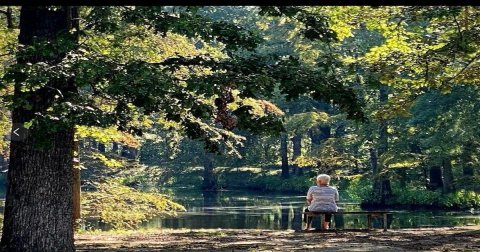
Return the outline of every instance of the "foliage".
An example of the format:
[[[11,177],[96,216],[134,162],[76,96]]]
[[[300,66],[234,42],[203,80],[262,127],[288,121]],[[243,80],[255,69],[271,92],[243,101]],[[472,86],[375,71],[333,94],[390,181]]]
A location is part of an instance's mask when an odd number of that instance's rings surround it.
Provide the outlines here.
[[[383,169],[382,175],[392,182],[394,193],[388,204],[433,206],[449,208],[478,207],[480,94],[479,87],[479,8],[474,6],[399,6],[375,7],[362,6],[258,7],[220,7],[216,6],[190,7],[93,6],[81,8],[80,46],[57,44],[64,56],[60,62],[41,62],[26,64],[14,61],[14,57],[32,53],[46,54],[56,50],[42,42],[29,49],[17,46],[18,29],[5,28],[4,19],[0,19],[0,153],[8,159],[8,142],[3,138],[11,128],[9,107],[33,108],[24,98],[48,87],[51,80],[74,80],[79,95],[68,96],[61,89],[44,111],[36,111],[36,120],[46,120],[54,131],[58,125],[76,126],[77,138],[92,139],[104,144],[117,143],[139,149],[141,165],[131,163],[111,153],[84,153],[82,176],[98,168],[103,176],[117,176],[118,187],[197,186],[202,183],[202,170],[186,168],[201,165],[202,143],[187,138],[202,139],[210,150],[236,154],[231,157],[216,156],[215,163],[220,187],[304,193],[312,183],[308,175],[281,179],[277,173],[280,144],[277,134],[284,129],[289,136],[298,135],[302,138],[302,155],[289,164],[342,177],[342,186],[353,200],[372,202],[373,160]],[[452,161],[456,192],[445,194],[424,189],[429,167],[441,165],[444,160]],[[386,125],[388,149],[380,153],[380,125]],[[325,127],[329,134],[318,144],[313,144],[310,138],[319,131],[319,127]],[[13,98],[13,84],[18,84],[25,96]],[[381,101],[379,96],[382,87],[389,91],[385,100]],[[474,175],[462,174],[465,167],[472,167]],[[360,123],[347,119],[364,117],[369,119]],[[237,171],[219,166],[240,167]],[[139,220],[147,217],[139,215],[131,218]],[[121,215],[118,221],[123,222],[127,215]],[[242,169],[249,165],[262,168]],[[218,119],[223,112],[227,120]],[[291,158],[291,141],[287,151]]]
[[[441,206],[441,201],[442,197],[444,197],[440,191],[430,191],[423,189],[412,187],[408,187],[399,189],[399,191],[395,192],[397,196],[396,196],[394,201],[391,203],[395,203],[404,205],[427,206]]]
[[[258,15],[256,7],[212,7],[200,8],[198,13],[218,21],[235,23],[242,29],[252,30],[244,37],[259,36],[263,38],[254,51],[243,50],[231,51],[208,40],[203,41],[201,36],[194,38],[195,46],[184,39],[191,36],[178,35],[176,26],[164,34],[166,39],[158,39],[154,33],[134,25],[130,27],[149,35],[149,40],[168,41],[166,48],[175,48],[159,58],[149,58],[150,62],[179,63],[174,76],[187,77],[186,86],[195,84],[201,86],[193,89],[203,102],[195,114],[211,116],[215,114],[214,100],[225,95],[223,89],[211,90],[207,84],[221,86],[225,81],[233,80],[234,85],[229,85],[235,99],[228,106],[228,112],[236,116],[238,128],[260,133],[271,127],[276,131],[282,128],[265,122],[276,122],[283,116],[286,132],[302,135],[303,155],[290,163],[339,176],[363,175],[362,182],[352,179],[348,187],[355,199],[368,201],[371,197],[371,171],[372,153],[378,153],[380,137],[379,128],[382,121],[387,125],[388,149],[379,156],[377,162],[383,173],[396,186],[398,180],[415,182],[415,186],[422,185],[430,165],[439,165],[444,158],[451,158],[455,180],[460,190],[464,186],[474,189],[476,175],[470,177],[462,175],[462,168],[470,164],[478,172],[477,126],[479,105],[477,80],[474,73],[478,63],[478,32],[477,7],[421,7],[399,6],[377,8],[364,6],[337,7],[333,6],[260,8],[261,13],[269,13],[268,17]],[[218,166],[230,166],[267,164],[276,165],[280,162],[278,138],[251,135],[241,130],[234,130],[235,134],[241,135],[244,146],[238,148],[243,159],[218,157],[215,161]],[[142,151],[151,150],[148,155],[159,155],[155,162],[184,166],[201,164],[196,157],[201,149],[195,144],[183,139],[183,135],[175,137],[161,131],[151,131],[158,135],[158,145],[147,144]],[[339,84],[351,88],[365,105],[363,112],[369,120],[364,123],[351,122],[340,112],[338,103],[331,99],[348,101],[352,96],[335,97],[323,90],[324,86],[335,87]],[[328,41],[310,40],[304,36],[302,17],[306,13],[320,14],[313,22],[336,32]],[[255,178],[244,183],[249,187],[264,190],[270,183],[272,188],[283,185],[271,176],[263,178],[258,174],[245,172],[245,176]],[[329,127],[333,134],[318,145],[312,144],[307,137],[319,126]],[[179,177],[168,181],[177,185],[201,183],[201,169],[188,179]],[[230,187],[239,182],[229,178],[232,174],[218,171],[221,187]],[[434,194],[427,191],[424,198],[408,197],[400,201],[425,202],[434,201]],[[188,130],[181,122],[167,119],[168,114],[161,113],[159,121],[166,117],[170,128]],[[139,44],[139,40],[132,40],[127,47],[113,54],[125,60],[121,55],[132,55],[130,47]],[[154,47],[144,47],[135,59],[140,59],[146,55],[159,55]],[[388,101],[379,101],[379,89],[387,85]],[[266,109],[266,101],[279,108],[285,114]],[[222,135],[213,131],[208,134],[213,139],[222,139]],[[110,48],[116,38],[112,37],[104,48]],[[411,145],[417,145],[421,153],[413,153]],[[216,69],[223,71],[232,71],[232,75],[216,73]],[[129,33],[115,31],[123,38]],[[322,105],[311,96],[326,101]],[[177,53],[183,57],[171,61]],[[178,48],[180,44],[188,48],[183,51]],[[241,71],[245,79],[235,75]],[[209,131],[207,124],[200,130]],[[407,177],[401,177],[406,168]],[[209,32],[207,27],[199,33]],[[130,180],[144,181],[139,177]],[[208,124],[214,120],[202,120]],[[255,86],[248,82],[250,77]],[[206,49],[212,57],[206,56]],[[270,66],[278,70],[272,72]],[[263,74],[251,74],[258,71]]]
[[[341,179],[343,179],[343,183],[346,183],[346,185],[342,185],[342,189],[344,187],[347,194],[349,198],[350,198],[354,201],[360,202],[364,201],[368,201],[369,198],[372,192],[372,183],[366,176],[362,175],[355,175],[351,176],[346,176]]]
[[[269,133],[274,135],[277,134],[284,129],[282,123],[281,118],[284,114],[284,112],[274,104],[266,100],[260,100],[249,98],[240,100],[237,104],[233,104],[233,107],[237,107],[232,112],[237,118],[237,125],[239,128],[246,129],[255,134],[265,133]]]
[[[306,112],[304,113],[299,113],[293,115],[287,119],[285,125],[286,129],[294,134],[305,134],[309,130],[313,128],[323,124],[327,124],[329,117],[327,113],[323,112]]]
[[[298,156],[295,160],[290,163],[293,165],[295,165],[300,168],[309,167],[314,167],[318,165],[319,160],[316,158],[300,155],[302,156]]]
[[[16,50],[17,45],[16,40],[18,33],[18,29],[14,29],[10,27],[3,23],[5,19],[1,19],[0,22],[1,23],[0,28],[0,78],[3,78],[7,68],[14,63],[14,57]],[[4,140],[9,133],[11,128],[10,113],[6,105],[8,101],[4,97],[9,94],[13,94],[13,86],[7,84],[0,81],[0,153],[3,157],[8,158],[8,142]]]
[[[0,154],[4,157],[8,157],[8,142],[4,140],[10,132],[11,127],[11,123],[9,119],[9,114],[7,111],[2,108],[0,108]]]
[[[120,184],[118,180],[114,179],[108,179],[103,182],[98,182],[94,183],[96,190],[92,192],[82,192],[82,215],[91,217],[94,216],[99,217],[101,221],[110,225],[116,229],[128,229],[137,228],[143,222],[155,216],[168,215],[175,215],[175,211],[185,211],[184,207],[170,200],[167,196],[153,192],[142,192],[137,190]]]
[[[445,195],[441,197],[441,204],[446,207],[457,209],[461,209],[478,208],[480,207],[480,193],[472,191],[467,191],[462,189],[456,192]]]
[[[92,127],[80,126],[76,126],[76,134],[78,138],[85,138],[89,137],[95,139],[95,140],[104,144],[115,142],[121,144],[132,147],[139,147],[140,143],[135,137],[130,134],[119,131],[112,127],[106,128]]]
[[[159,115],[180,125],[184,133],[191,138],[204,140],[211,151],[219,151],[221,143],[225,142],[224,146],[230,153],[242,139],[229,132],[232,128],[222,119],[218,125],[214,119],[222,109],[210,101],[224,98],[231,89],[239,90],[239,97],[256,99],[269,96],[275,85],[280,85],[280,90],[291,100],[303,94],[311,94],[313,98],[328,100],[340,106],[352,118],[360,118],[362,114],[353,92],[339,81],[332,79],[319,85],[312,85],[325,74],[322,69],[304,65],[294,57],[280,58],[276,56],[268,57],[256,54],[255,49],[263,42],[259,34],[224,20],[213,19],[195,7],[112,7],[86,7],[82,9],[81,32],[75,34],[80,37],[80,44],[68,43],[66,39],[58,39],[58,50],[66,55],[58,62],[18,63],[10,67],[3,79],[5,83],[18,83],[23,91],[10,106],[32,106],[26,99],[29,93],[39,92],[53,80],[72,81],[79,90],[76,96],[55,97],[44,111],[36,111],[31,119],[35,128],[39,125],[56,125],[47,128],[48,132],[75,125],[101,127],[112,127],[131,134],[140,135],[145,129],[141,122],[148,116]],[[286,12],[281,11],[275,15],[288,13],[288,17],[302,25],[301,34],[307,39],[328,43],[334,40],[334,32],[327,27],[328,18],[300,7],[290,9]],[[54,49],[47,43],[39,41],[36,45],[19,51],[18,55],[45,54]],[[261,118],[260,125],[281,130],[274,116]],[[237,109],[235,115],[243,121],[249,121],[251,116],[248,109]],[[254,11],[272,15],[274,9],[264,7]],[[199,42],[207,46],[198,50],[188,40]],[[244,123],[239,123],[238,128],[253,128]],[[180,48],[179,44],[189,45]],[[61,94],[66,90],[58,90]]]
[[[480,118],[479,110],[480,102],[480,93],[477,86],[459,85],[452,89],[451,93],[447,95],[442,94],[438,92],[430,92],[418,98],[412,109],[413,116],[409,121],[416,136],[420,138],[421,147],[425,148],[432,160],[438,159],[442,156],[448,155],[453,158],[464,158],[463,154],[465,150],[464,146],[468,143],[474,144],[478,143],[477,137],[480,133],[475,125]],[[426,107],[430,109],[423,109]]]
[[[395,204],[413,206],[430,207],[434,207],[446,209],[463,209],[480,208],[480,193],[472,191],[468,191],[463,189],[456,192],[451,193],[447,194],[443,194],[439,191],[429,191],[424,189],[412,187],[405,187],[407,188],[402,188],[395,192],[396,194],[395,200],[393,200],[390,204],[394,205]]]
[[[280,192],[293,192],[305,194],[310,186],[314,185],[314,178],[303,176],[294,176],[287,179],[283,179],[279,176],[262,176],[257,179],[256,183],[265,191]]]
[[[104,155],[99,153],[93,153],[92,156],[93,159],[97,159],[101,161],[105,166],[110,168],[121,167],[125,166],[125,162],[124,162],[121,160],[117,160],[113,158],[108,158]]]

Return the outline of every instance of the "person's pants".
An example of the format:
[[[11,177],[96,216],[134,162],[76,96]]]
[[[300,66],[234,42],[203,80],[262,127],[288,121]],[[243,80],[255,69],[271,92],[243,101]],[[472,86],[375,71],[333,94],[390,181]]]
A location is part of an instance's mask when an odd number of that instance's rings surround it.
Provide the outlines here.
[[[307,217],[305,213],[304,220],[304,222],[308,224],[312,224],[311,223],[313,219],[313,217]],[[325,222],[331,222],[331,220],[332,214],[325,214]],[[305,212],[310,212],[307,207],[305,210]]]

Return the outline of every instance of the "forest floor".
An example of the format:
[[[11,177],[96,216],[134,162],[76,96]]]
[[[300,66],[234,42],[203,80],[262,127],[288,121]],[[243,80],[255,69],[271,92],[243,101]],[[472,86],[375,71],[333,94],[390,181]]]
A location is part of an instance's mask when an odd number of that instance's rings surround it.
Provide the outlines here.
[[[313,232],[307,233],[290,230],[285,231],[273,230],[218,229],[176,230],[156,230],[117,232],[105,232],[76,234],[76,245],[77,251],[393,251],[480,251],[480,226],[466,226],[451,228],[425,228],[390,230],[386,232],[378,231],[365,232],[353,231],[344,231],[323,233]]]

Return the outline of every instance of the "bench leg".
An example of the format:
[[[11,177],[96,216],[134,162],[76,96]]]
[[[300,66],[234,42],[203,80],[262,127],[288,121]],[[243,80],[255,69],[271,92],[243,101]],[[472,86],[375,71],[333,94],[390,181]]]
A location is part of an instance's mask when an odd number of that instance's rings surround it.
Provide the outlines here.
[[[305,213],[304,215],[303,213],[304,226],[304,230],[308,231],[310,229],[312,221],[313,221],[313,216],[309,216],[309,215]],[[310,222],[309,220],[310,217]]]
[[[387,231],[387,215],[385,212],[383,215],[383,228],[384,228],[383,230],[384,232]]]
[[[307,222],[308,218],[306,214],[302,214],[302,222],[303,230],[307,230],[308,228],[308,224]]]
[[[367,230],[371,230],[372,226],[372,218],[370,214],[367,214]]]
[[[321,218],[320,225],[320,230],[323,231],[324,229],[325,215],[326,214],[321,214],[320,217]]]

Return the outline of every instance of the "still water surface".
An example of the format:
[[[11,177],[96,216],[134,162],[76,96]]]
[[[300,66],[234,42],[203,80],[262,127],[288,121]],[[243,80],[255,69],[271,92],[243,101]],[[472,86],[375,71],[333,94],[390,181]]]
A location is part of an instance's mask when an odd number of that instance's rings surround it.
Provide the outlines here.
[[[301,213],[305,206],[305,195],[292,194],[267,193],[252,191],[237,190],[227,191],[221,191],[217,193],[205,193],[197,190],[184,188],[174,188],[163,192],[171,196],[173,200],[185,206],[188,212],[181,212],[175,217],[156,217],[144,223],[142,228],[171,228],[175,229],[184,228],[192,229],[211,228],[246,229],[269,229],[280,230],[289,229],[300,230],[302,226],[302,220]],[[394,210],[389,222],[389,228],[395,229],[402,228],[429,227],[446,227],[472,225],[480,225],[480,214],[478,210],[473,212],[465,211]],[[342,216],[335,216],[334,221],[337,228],[366,228],[366,215],[346,215]],[[347,199],[344,193],[340,191],[340,200],[339,207],[345,211],[362,210],[358,203]],[[88,221],[84,227],[106,230],[111,229],[107,226],[96,221]],[[373,221],[374,227],[380,228],[382,224],[380,219]],[[319,227],[318,218],[313,221],[313,227]]]
[[[142,227],[149,228],[190,228],[194,229],[201,228],[261,229],[289,229],[300,230],[302,222],[301,212],[305,206],[305,195],[269,193],[246,191],[222,191],[215,194],[189,189],[176,188],[166,192],[171,195],[173,199],[186,207],[187,212],[179,213],[177,217],[159,217],[146,222]],[[468,211],[445,211],[407,210],[403,211],[395,210],[389,221],[389,227],[395,229],[402,228],[425,227],[435,226],[439,227],[473,225],[480,225],[480,212],[472,213]],[[334,217],[337,228],[366,228],[366,215],[346,215]],[[362,210],[357,202],[346,200],[344,193],[340,191],[341,201],[339,207],[345,211]],[[374,227],[381,228],[381,219],[373,221]],[[314,228],[319,226],[318,221],[313,223]]]

